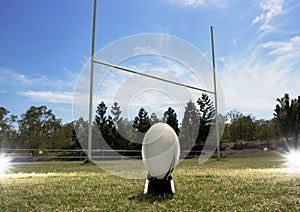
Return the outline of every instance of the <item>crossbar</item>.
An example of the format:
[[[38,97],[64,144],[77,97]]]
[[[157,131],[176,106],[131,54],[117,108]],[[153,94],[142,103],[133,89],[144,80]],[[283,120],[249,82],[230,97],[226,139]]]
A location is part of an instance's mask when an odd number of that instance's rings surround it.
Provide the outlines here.
[[[188,85],[181,83],[166,79],[151,75],[135,71],[131,69],[126,68],[121,66],[116,65],[105,62],[100,61],[96,60],[92,61],[97,64],[102,65],[113,68],[118,69],[122,71],[123,71],[135,74],[146,77],[154,79],[168,83],[173,84],[184,87],[191,89],[200,91],[208,93],[215,94],[215,92],[199,88],[194,86]]]

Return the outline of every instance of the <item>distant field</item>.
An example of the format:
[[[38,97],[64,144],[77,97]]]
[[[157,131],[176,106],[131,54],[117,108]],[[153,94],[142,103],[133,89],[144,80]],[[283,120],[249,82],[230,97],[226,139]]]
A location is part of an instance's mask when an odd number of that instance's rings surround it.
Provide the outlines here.
[[[203,165],[199,166],[196,159],[189,159],[180,164],[173,175],[175,183],[176,193],[173,197],[166,198],[143,195],[144,180],[130,180],[108,174],[91,164],[83,165],[79,162],[51,162],[15,163],[12,173],[0,179],[0,211],[129,211],[191,211],[195,210],[206,211],[300,211],[300,173],[291,172],[283,167],[283,163],[279,158],[269,157],[261,158],[230,158],[217,161],[213,158]]]

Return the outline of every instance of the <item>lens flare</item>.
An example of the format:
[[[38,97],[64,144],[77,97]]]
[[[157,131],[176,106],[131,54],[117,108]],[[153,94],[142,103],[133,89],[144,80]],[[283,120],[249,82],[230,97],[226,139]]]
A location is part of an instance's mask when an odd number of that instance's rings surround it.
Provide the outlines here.
[[[9,157],[4,155],[0,155],[0,174],[4,174],[9,171],[10,167],[10,159]]]
[[[300,150],[290,150],[285,156],[286,161],[286,165],[291,168],[295,168],[300,169]]]

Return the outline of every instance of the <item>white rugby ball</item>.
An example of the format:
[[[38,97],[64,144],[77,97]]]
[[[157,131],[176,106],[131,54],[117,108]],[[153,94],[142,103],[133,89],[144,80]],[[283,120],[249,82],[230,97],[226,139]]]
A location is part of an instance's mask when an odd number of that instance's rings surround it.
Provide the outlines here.
[[[149,173],[152,177],[156,177],[157,179],[161,179],[170,175],[179,162],[180,151],[180,147],[178,138],[175,132],[172,127],[165,123],[156,123],[147,131],[143,140],[142,151],[142,155],[144,166]]]

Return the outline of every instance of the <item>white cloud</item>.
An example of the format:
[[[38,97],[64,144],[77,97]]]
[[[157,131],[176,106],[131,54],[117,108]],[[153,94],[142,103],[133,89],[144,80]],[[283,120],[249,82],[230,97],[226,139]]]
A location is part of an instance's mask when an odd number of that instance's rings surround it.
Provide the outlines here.
[[[205,1],[203,0],[185,0],[183,1],[185,5],[204,5],[205,3]]]
[[[55,78],[56,79],[50,79],[49,77],[42,75],[32,75],[34,76],[19,73],[13,70],[8,68],[0,67],[0,73],[1,71],[0,80],[0,90],[8,92],[15,92],[27,90],[36,90],[37,88],[40,90],[44,89],[45,90],[69,90],[73,88],[76,77],[72,72],[65,68],[64,69],[60,76],[61,78],[65,78],[64,80]]]
[[[300,62],[300,37],[296,36],[287,41],[272,41],[261,44],[253,51],[243,56],[235,57],[228,57],[222,58],[224,65],[220,71],[220,77],[225,93],[225,97],[227,110],[235,108],[240,110],[244,113],[251,113],[259,118],[271,118],[276,102],[276,98],[283,96],[284,93],[289,93],[293,97],[299,96],[299,89],[298,80],[300,76],[299,68]]]
[[[260,2],[259,0],[259,5],[263,13],[255,17],[252,21],[252,25],[255,24],[261,23],[259,29],[264,32],[269,32],[275,30],[276,28],[272,23],[271,25],[271,20],[276,16],[277,16],[282,12],[282,8],[284,3],[284,0],[261,0]]]
[[[300,48],[300,36],[296,36],[287,41],[270,41],[265,43],[261,45],[261,47],[267,49],[271,49],[268,54],[271,55],[278,55],[287,54],[291,56],[294,55],[298,57],[299,56]]]
[[[226,1],[224,0],[168,0],[171,2],[179,3],[187,6],[198,7],[209,6],[218,7],[216,8],[221,8],[225,6],[226,5]]]
[[[34,75],[22,74],[8,68],[0,67],[0,73],[1,71],[0,80],[0,92],[3,93],[15,95],[19,95],[27,97],[33,102],[52,103],[72,103],[73,94],[73,90],[76,78],[76,76],[71,71],[66,68],[63,69],[60,76],[60,79],[50,79],[49,77],[42,75]]]
[[[8,92],[10,92],[12,86],[13,87],[28,86],[34,83],[34,80],[31,79],[26,76],[27,75],[21,74],[16,72],[11,69],[3,67],[0,67],[0,73],[1,71],[0,80],[0,86],[1,90],[5,90]],[[37,78],[37,82],[41,80],[43,80],[39,78]]]
[[[159,52],[160,54],[159,49],[148,46],[144,47],[137,46],[134,50],[137,55],[145,53],[159,54]]]
[[[53,103],[62,103],[71,104],[73,100],[73,92],[62,92],[44,91],[35,91],[30,90],[19,93],[22,95],[28,97],[34,102]]]

